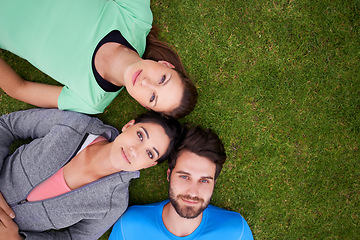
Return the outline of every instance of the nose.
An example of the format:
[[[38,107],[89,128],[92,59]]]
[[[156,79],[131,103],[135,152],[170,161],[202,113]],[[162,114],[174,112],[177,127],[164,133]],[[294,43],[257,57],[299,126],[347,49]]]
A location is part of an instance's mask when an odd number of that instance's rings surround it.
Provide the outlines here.
[[[192,181],[188,184],[187,193],[188,195],[192,197],[194,197],[198,196],[198,185],[196,181]]]
[[[152,79],[146,78],[145,77],[142,81],[142,86],[147,87],[153,90],[155,89],[155,84],[152,83],[154,82],[150,80]]]

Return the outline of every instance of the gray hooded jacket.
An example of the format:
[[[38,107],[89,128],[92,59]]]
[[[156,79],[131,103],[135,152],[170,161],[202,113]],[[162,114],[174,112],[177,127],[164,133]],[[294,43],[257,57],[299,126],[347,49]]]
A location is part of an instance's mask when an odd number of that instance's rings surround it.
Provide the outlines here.
[[[69,239],[82,240],[97,239],[112,226],[117,219],[121,216],[128,206],[128,188],[130,179],[139,177],[139,172],[121,172],[113,174],[62,195],[41,201],[30,202],[26,201],[27,196],[32,189],[52,175],[72,159],[89,133],[104,136],[113,141],[119,133],[115,128],[104,124],[99,120],[79,113],[54,109],[30,109],[32,110],[21,111],[2,116],[0,120],[0,191],[16,215],[15,221],[18,225],[21,233],[28,239]],[[31,142],[19,147],[9,156],[9,147],[14,140],[32,138]]]

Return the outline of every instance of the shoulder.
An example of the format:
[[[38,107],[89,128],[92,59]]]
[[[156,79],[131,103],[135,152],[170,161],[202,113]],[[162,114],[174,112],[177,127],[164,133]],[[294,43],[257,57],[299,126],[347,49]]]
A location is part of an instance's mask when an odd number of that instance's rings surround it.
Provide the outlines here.
[[[95,121],[95,122],[100,121],[100,120],[82,113],[72,111],[55,109],[46,109],[46,110],[47,120],[50,118],[55,119],[62,125],[74,128],[74,130],[81,131],[87,128],[88,125]]]
[[[211,205],[210,204],[206,210],[207,214],[207,225],[211,226],[214,225],[214,228],[221,232],[225,232],[230,235],[230,234],[234,235],[239,236],[239,239],[253,239],[251,231],[249,226],[245,219],[237,212],[235,212],[224,209]]]
[[[135,216],[143,218],[152,217],[152,214],[155,214],[158,209],[161,208],[165,205],[164,202],[156,202],[158,203],[154,203],[143,205],[134,205],[128,208],[128,209],[124,215],[123,217],[126,218],[130,217]]]
[[[54,109],[38,108],[33,108],[35,109],[30,109],[16,112],[11,114],[15,116],[21,117],[21,116],[34,119],[43,119],[50,123],[52,125],[62,125],[66,126],[79,125],[87,125],[92,118],[92,117],[89,116],[84,114],[72,111],[61,110],[53,108]]]
[[[34,114],[42,114],[48,123],[54,126],[59,126],[66,127],[71,130],[75,132],[81,133],[86,132],[92,133],[98,135],[102,134],[106,132],[110,140],[113,140],[119,133],[117,129],[111,126],[105,124],[99,119],[95,117],[91,116],[85,114],[72,111],[55,109],[35,109],[31,111]]]
[[[152,22],[152,12],[150,6],[150,0],[134,0],[130,1],[126,0],[115,0],[116,3],[129,13],[131,13],[132,16],[137,19],[140,19],[145,22]]]
[[[210,218],[211,219],[215,217],[216,215],[217,220],[220,219],[221,219],[221,225],[225,225],[236,226],[242,225],[247,222],[245,220],[239,213],[227,210],[211,205],[209,205],[207,209],[209,219]]]
[[[161,221],[161,217],[162,209],[166,201],[156,203],[144,205],[136,205],[129,207],[126,211],[115,224],[113,227],[109,240],[122,239],[138,239],[145,231],[147,234],[147,236],[158,236],[162,233],[160,221]],[[141,230],[139,233],[139,226],[141,226]]]

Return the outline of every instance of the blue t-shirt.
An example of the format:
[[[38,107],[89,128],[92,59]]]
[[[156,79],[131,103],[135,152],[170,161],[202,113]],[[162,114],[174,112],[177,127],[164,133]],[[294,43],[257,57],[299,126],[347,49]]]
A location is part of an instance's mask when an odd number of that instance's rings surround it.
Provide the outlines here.
[[[198,228],[191,234],[185,237],[177,237],[167,230],[162,220],[162,213],[164,205],[170,201],[168,200],[162,202],[139,206],[140,205],[133,206],[128,209],[116,223],[113,227],[109,240],[140,240],[144,239],[169,240],[188,240],[192,239],[201,240],[217,240],[221,239],[232,240],[252,240],[253,238],[251,231],[246,221],[239,213],[226,210],[210,205],[204,210],[202,220]]]

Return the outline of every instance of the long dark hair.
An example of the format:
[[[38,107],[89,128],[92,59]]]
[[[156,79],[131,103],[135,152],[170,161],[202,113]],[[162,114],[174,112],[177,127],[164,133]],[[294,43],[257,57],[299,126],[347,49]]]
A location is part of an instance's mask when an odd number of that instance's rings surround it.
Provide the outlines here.
[[[145,52],[143,56],[144,59],[150,59],[155,61],[164,60],[174,65],[175,69],[183,83],[184,90],[180,105],[175,109],[171,112],[164,112],[165,115],[178,119],[183,117],[187,115],[194,109],[197,102],[198,95],[196,87],[192,81],[189,78],[187,74],[179,56],[176,51],[172,49],[169,45],[164,42],[160,41],[158,37],[158,28],[154,25],[147,37],[147,42]]]

